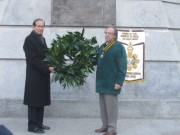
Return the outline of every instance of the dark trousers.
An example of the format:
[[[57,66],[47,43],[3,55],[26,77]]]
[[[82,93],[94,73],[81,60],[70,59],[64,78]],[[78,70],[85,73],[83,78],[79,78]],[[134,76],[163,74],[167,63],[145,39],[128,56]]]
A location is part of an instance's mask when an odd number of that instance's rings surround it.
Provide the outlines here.
[[[44,111],[44,107],[34,107],[28,106],[28,129],[32,129],[40,126],[43,124]]]

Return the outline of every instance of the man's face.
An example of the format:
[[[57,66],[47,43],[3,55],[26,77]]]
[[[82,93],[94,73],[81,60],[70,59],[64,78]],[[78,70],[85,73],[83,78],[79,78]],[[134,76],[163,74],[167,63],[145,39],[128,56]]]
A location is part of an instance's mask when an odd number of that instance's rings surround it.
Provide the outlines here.
[[[116,38],[115,34],[113,33],[115,32],[113,28],[107,28],[105,31],[105,38],[106,42],[110,42],[111,40]]]
[[[38,22],[37,20],[35,27],[34,25],[33,29],[37,34],[43,34],[44,28],[44,22],[40,20]]]

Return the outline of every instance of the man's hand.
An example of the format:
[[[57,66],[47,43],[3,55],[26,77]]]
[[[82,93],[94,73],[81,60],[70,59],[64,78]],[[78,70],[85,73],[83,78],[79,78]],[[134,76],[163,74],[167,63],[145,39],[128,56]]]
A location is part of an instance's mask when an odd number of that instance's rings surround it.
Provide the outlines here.
[[[115,84],[114,88],[115,90],[119,90],[121,87],[121,85],[117,84]]]
[[[55,72],[54,67],[49,67],[49,69],[47,69],[51,72],[54,72],[54,70]]]

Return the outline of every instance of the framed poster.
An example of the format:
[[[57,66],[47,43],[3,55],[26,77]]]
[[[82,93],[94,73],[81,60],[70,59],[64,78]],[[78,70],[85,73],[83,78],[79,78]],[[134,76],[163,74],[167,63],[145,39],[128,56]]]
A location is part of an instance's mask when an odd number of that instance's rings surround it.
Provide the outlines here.
[[[127,82],[131,82],[144,81],[144,65],[145,47],[145,34],[143,30],[118,30],[118,35],[117,40],[121,42],[121,44],[125,47],[127,55],[127,72],[125,80]]]

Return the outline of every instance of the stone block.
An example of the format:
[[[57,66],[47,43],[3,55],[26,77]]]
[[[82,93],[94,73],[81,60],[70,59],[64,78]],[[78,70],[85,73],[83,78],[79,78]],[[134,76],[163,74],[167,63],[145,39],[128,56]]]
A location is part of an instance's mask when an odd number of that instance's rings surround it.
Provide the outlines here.
[[[169,3],[164,3],[165,10],[166,14],[167,17],[169,22],[170,28],[180,28],[180,22],[179,24],[180,16],[180,0],[179,3],[175,4]]]
[[[30,0],[12,0],[14,1],[9,1],[8,2],[9,3],[5,4],[4,13],[1,18],[1,24],[4,25],[32,25],[33,20],[34,20],[37,18],[41,18],[45,20],[46,22],[46,24],[50,25],[51,17],[51,0],[43,0],[43,3],[42,1],[34,0],[28,1]],[[5,1],[0,2],[2,3],[6,3],[7,1],[7,0]]]
[[[178,50],[177,48],[177,50],[180,54],[180,40],[179,36],[180,34],[180,30],[178,31],[173,31],[174,40],[175,40]]]
[[[145,72],[144,70],[145,75],[144,82],[141,82],[132,84],[128,84],[124,83],[122,91],[120,95],[120,99],[129,100],[147,100],[151,101],[156,100],[180,100],[180,94],[179,90],[180,86],[180,71],[180,63],[178,62],[145,62]]]
[[[179,119],[180,117],[179,110],[180,112],[180,101],[178,100],[173,100],[165,101],[156,100],[152,101],[148,100],[119,100],[119,109],[118,113],[119,115],[119,119],[127,119],[125,118],[132,119],[142,118],[145,119]],[[52,104],[50,106],[46,106],[45,109],[45,117],[56,118],[100,118],[99,101],[97,100],[64,100],[58,99],[60,100],[52,100]],[[23,101],[21,100],[13,99],[15,100],[7,99],[0,99],[1,104],[0,105],[1,108],[0,113],[0,117],[7,118],[9,117],[14,118],[22,118],[27,117],[27,106],[23,105]]]
[[[119,118],[180,118],[179,112],[180,106],[180,94],[179,90],[180,86],[179,82],[180,80],[179,75],[180,77],[180,66],[178,62],[159,62],[161,63],[153,62],[145,62],[145,81],[141,83],[133,84],[124,84],[121,94],[119,96]],[[90,75],[87,79],[87,83],[83,86],[78,88],[68,88],[64,90],[62,88],[58,83],[51,83],[51,89],[52,105],[45,108],[45,117],[57,117],[88,118],[95,118],[99,117],[99,110],[98,95],[95,91],[95,73]],[[1,93],[0,98],[0,117],[27,117],[27,107],[23,103],[24,88],[25,76],[25,60],[1,60],[0,63],[0,77],[1,75],[0,84]],[[7,68],[9,72],[4,72]]]
[[[145,41],[145,58],[146,60],[159,61],[180,61],[180,54],[178,50],[178,46],[180,46],[176,43],[176,39],[174,37],[173,31],[167,30],[145,30],[146,34]]]
[[[21,60],[0,60],[0,79],[0,88],[1,90],[0,99],[6,99],[4,98],[11,99],[22,99],[24,95],[24,91],[25,77],[25,61]]]
[[[145,59],[148,60],[170,61],[180,61],[180,55],[178,50],[179,48],[178,42],[178,38],[175,39],[175,35],[173,35],[179,31],[159,30],[145,30],[146,37],[145,46]],[[31,32],[32,28],[22,28],[16,27],[12,28],[2,27],[0,32],[0,36],[5,38],[1,38],[0,41],[1,47],[0,45],[0,50],[3,50],[0,55],[0,58],[11,58],[16,59],[14,58],[20,59],[24,59],[25,57],[24,53],[23,48],[24,41],[26,36]],[[60,35],[61,36],[65,35],[69,31],[73,32],[76,31],[82,32],[82,28],[63,28],[53,27],[51,28],[47,27],[44,32],[44,36],[46,39],[47,44],[50,48],[52,40],[56,38],[56,34]],[[83,35],[87,38],[90,38],[94,36],[96,36],[99,45],[103,44],[105,42],[104,35],[104,28],[85,28],[85,35]],[[17,37],[10,40],[9,41],[9,37]]]
[[[8,117],[12,118],[19,117],[27,117],[27,108],[28,110],[27,106],[23,105],[23,100],[17,99],[2,99],[1,97],[0,102],[1,102],[0,107],[3,109],[0,109],[0,117],[8,118]]]
[[[2,27],[0,31],[0,37],[4,37],[2,38],[0,38],[0,50],[4,50],[0,53],[0,58],[17,59],[24,59],[25,57],[23,49],[23,45],[24,43],[25,37],[29,35],[32,30],[32,28],[26,27]],[[62,36],[68,32],[69,31],[73,32],[76,31],[82,32],[82,29],[84,28],[65,28],[51,27],[53,28],[46,27],[44,31],[44,37],[46,38],[46,42],[49,48],[51,45],[51,43],[54,38],[56,38],[56,34]],[[96,29],[90,28],[85,28],[85,34],[84,32],[86,38],[91,38],[95,35],[100,46],[105,40],[104,39],[104,29],[100,28],[94,28]]]
[[[162,62],[159,63],[155,62],[145,62],[145,78],[144,82],[140,83],[132,84],[128,84],[124,83],[121,94],[120,93],[119,99],[127,100],[131,99],[162,100],[171,99],[176,100],[180,99],[180,94],[179,90],[180,86],[179,82],[180,80],[179,75],[180,77],[180,64],[177,62],[168,62],[170,63]],[[26,65],[25,60],[0,60],[0,70],[1,68],[0,74],[1,78],[0,79],[0,86],[1,92],[0,99],[4,99],[8,98],[13,99],[23,99],[24,93],[25,73],[25,69]],[[64,89],[60,86],[59,82],[53,83],[51,85],[51,95],[52,99],[57,100],[61,99],[92,100],[97,99],[98,95],[95,91],[95,72],[89,75],[86,79],[86,84],[78,88],[71,87]]]
[[[86,82],[83,86],[72,88],[74,87],[68,87],[65,89],[60,85],[58,81],[56,83],[52,82],[51,85],[51,95],[52,99],[58,100],[61,99],[79,100],[93,100],[98,98],[98,94],[95,91],[95,71],[93,74],[89,74],[87,78],[86,77]]]
[[[130,1],[161,1],[167,3],[176,3],[174,4],[179,3],[180,3],[180,1],[178,0],[127,0]],[[120,1],[128,1],[126,0],[117,0]]]
[[[25,78],[26,74],[25,72],[26,68],[26,64],[25,60],[0,60],[0,77],[1,75],[0,82],[0,89],[2,90],[0,95],[0,99],[7,99],[5,98],[12,99],[23,99],[24,97],[24,92]],[[93,99],[97,98],[98,94],[95,93],[95,73],[91,74],[89,74],[89,75],[86,79],[86,84],[80,87],[75,88],[71,87],[65,89],[64,90],[62,86],[60,86],[59,82],[52,82],[51,85],[51,98],[54,99],[83,99],[81,100],[88,99]]]
[[[164,2],[177,4],[180,3],[180,1],[178,0],[161,0]]]
[[[84,37],[90,39],[88,38],[92,38],[94,36],[96,37],[98,44],[99,45],[103,44],[105,42],[105,38],[104,33],[105,28],[92,28],[84,27]],[[82,32],[83,27],[78,28],[76,27],[52,27],[50,30],[51,35],[50,36],[51,42],[55,37],[56,39],[56,34],[60,35],[61,36],[65,35],[66,34],[68,33],[66,32],[73,32],[77,31]],[[48,36],[47,37],[48,39]]]
[[[162,101],[160,102],[159,111],[159,116],[162,117],[172,119],[174,117],[180,118],[179,111],[180,113],[180,100],[176,101],[172,101],[174,102],[170,101],[165,101],[167,102]]]
[[[0,53],[0,58],[11,58],[16,59],[23,58],[25,57],[23,49],[23,46],[25,38],[31,31],[31,29],[29,28],[22,28],[22,29],[18,27],[13,27],[15,28],[9,27],[2,27],[0,31],[0,37],[2,37],[4,38],[0,38],[0,50],[4,50]]]
[[[180,61],[179,44],[178,44],[180,41],[177,35],[178,35],[179,31],[165,30],[156,30],[144,29],[145,35],[145,60],[150,61]],[[136,30],[134,29],[126,29],[129,30]],[[121,29],[119,28],[119,30],[123,30]],[[141,30],[143,30],[142,28]]]
[[[165,12],[164,8],[163,7],[162,2],[158,1],[119,1],[117,0],[116,3],[116,20],[117,18],[116,24],[117,26],[126,27],[168,27],[169,25]]]
[[[4,15],[6,11],[6,9],[8,5],[9,1],[5,0],[0,0],[0,24],[2,24],[2,20]]]
[[[77,1],[71,0],[65,0],[67,1],[61,0],[53,0],[52,9],[52,25],[69,26],[106,26],[112,24],[114,24],[115,26],[116,20],[116,12],[115,8],[116,0],[111,0],[111,2],[108,1],[110,0],[75,0]]]

